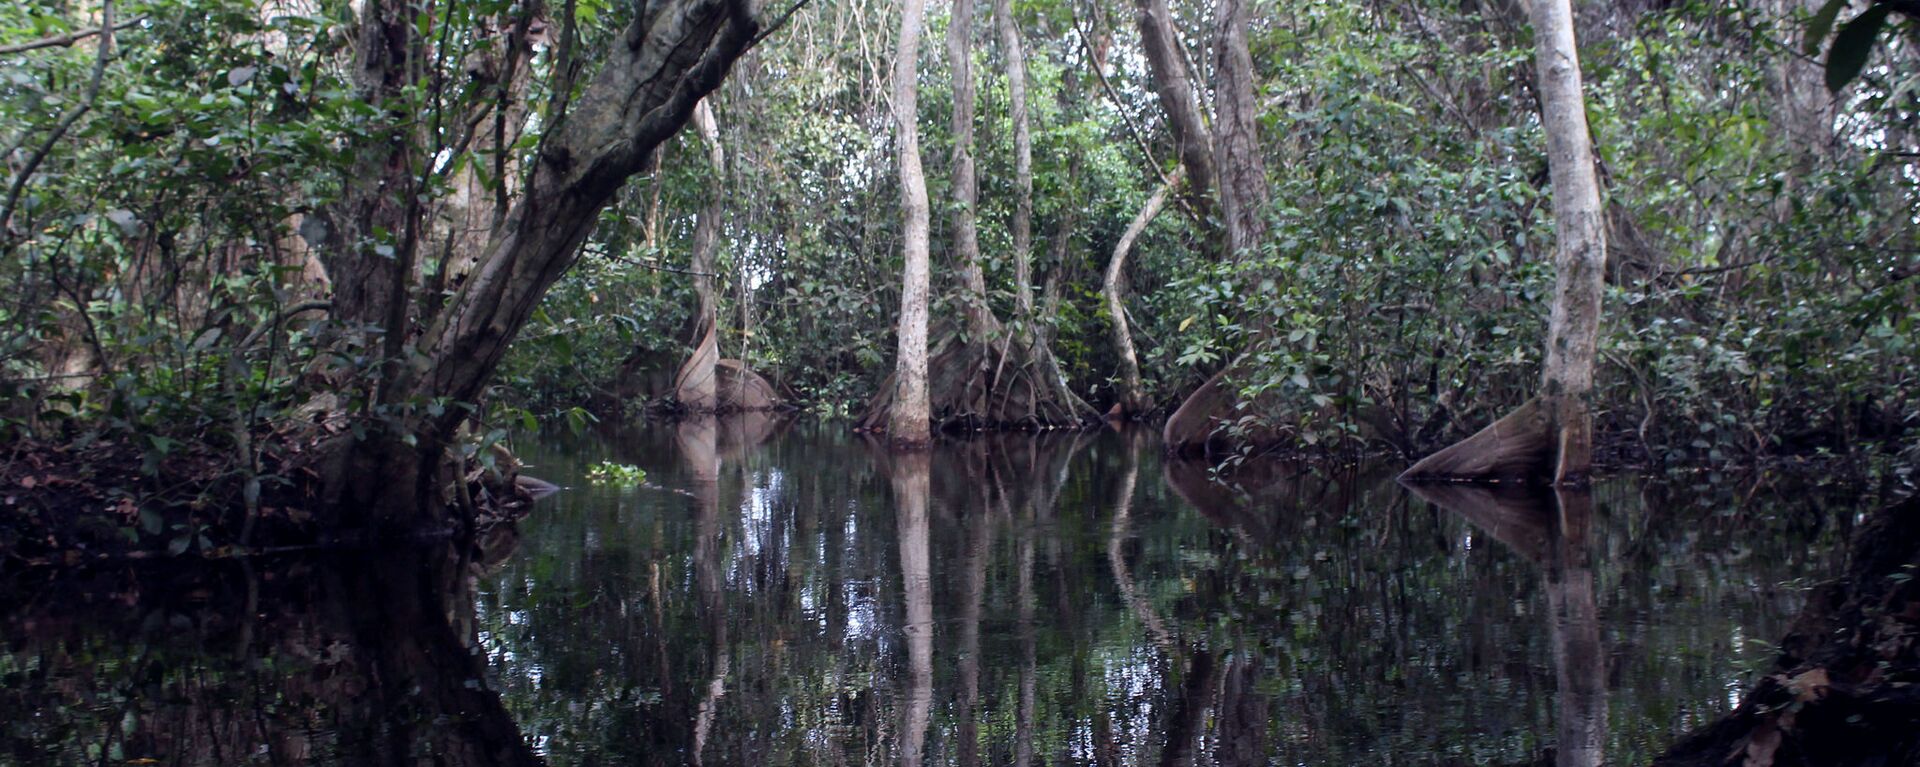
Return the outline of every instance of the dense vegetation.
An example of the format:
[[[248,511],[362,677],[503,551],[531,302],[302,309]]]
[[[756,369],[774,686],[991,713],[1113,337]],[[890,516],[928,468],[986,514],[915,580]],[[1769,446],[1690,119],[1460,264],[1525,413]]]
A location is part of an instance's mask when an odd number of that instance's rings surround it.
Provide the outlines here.
[[[110,446],[152,478],[148,492],[201,493],[159,478],[174,467],[256,499],[307,465],[325,500],[400,510],[443,499],[512,424],[623,417],[685,399],[688,356],[826,417],[855,417],[890,397],[905,222],[889,73],[910,73],[931,218],[933,385],[958,391],[933,418],[970,426],[1064,425],[1102,410],[1130,417],[1168,411],[1223,369],[1229,445],[1421,455],[1482,428],[1536,391],[1556,240],[1532,25],[1520,3],[1324,0],[1274,6],[1030,1],[929,8],[916,68],[893,61],[895,4],[830,0],[767,8],[699,0],[633,8],[591,0],[562,3],[133,0],[79,4],[37,0],[0,9],[0,129],[8,170],[0,258],[0,433],[20,444]],[[1581,2],[1574,17],[1609,245],[1593,407],[1599,434],[1658,463],[1726,463],[1790,454],[1919,456],[1920,193],[1920,77],[1910,7],[1773,0],[1725,2]],[[1140,390],[1127,392],[1108,298],[1130,319]],[[1212,137],[1216,194],[1197,181],[1193,115]],[[341,479],[376,468],[395,474],[391,493]],[[1170,85],[1157,52],[1169,49],[1185,79]]]

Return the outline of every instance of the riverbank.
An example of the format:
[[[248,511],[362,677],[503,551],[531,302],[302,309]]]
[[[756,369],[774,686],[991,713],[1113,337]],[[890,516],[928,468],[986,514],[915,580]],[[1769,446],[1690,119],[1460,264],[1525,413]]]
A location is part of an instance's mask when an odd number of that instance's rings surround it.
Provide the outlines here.
[[[341,528],[319,501],[320,476],[302,457],[300,443],[283,440],[260,440],[275,447],[261,451],[251,471],[214,446],[165,441],[144,445],[108,438],[63,443],[22,439],[0,456],[0,566],[72,564],[107,560],[189,556],[217,558],[375,542],[376,531]],[[519,517],[532,502],[535,490],[515,482],[510,466],[498,474],[476,464],[467,476],[467,496],[474,499],[471,527],[480,529]],[[425,540],[454,534],[452,528],[410,531],[406,534]]]

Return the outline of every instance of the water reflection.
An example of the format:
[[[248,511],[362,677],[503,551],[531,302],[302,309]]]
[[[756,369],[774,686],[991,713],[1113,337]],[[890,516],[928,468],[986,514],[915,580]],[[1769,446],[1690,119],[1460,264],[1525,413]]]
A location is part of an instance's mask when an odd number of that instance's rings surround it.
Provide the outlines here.
[[[0,657],[0,712],[32,712],[0,730],[0,752],[18,761],[73,763],[148,757],[171,763],[387,762],[608,764],[1199,765],[1294,764],[1623,764],[1647,761],[1681,731],[1721,713],[1767,652],[1750,641],[1782,636],[1799,596],[1781,585],[1824,571],[1849,515],[1817,492],[1603,482],[1589,496],[1476,496],[1446,487],[1418,497],[1391,482],[1391,471],[1257,463],[1226,473],[1164,461],[1149,436],[1116,433],[990,439],[944,446],[929,456],[891,457],[836,429],[806,429],[763,418],[706,420],[605,437],[556,436],[525,451],[536,472],[570,486],[523,523],[517,551],[404,568],[384,558],[203,569],[171,579],[104,577],[87,603],[72,584],[0,584],[8,643]],[[617,489],[584,484],[586,467],[605,459],[641,465],[651,484]]]
[[[34,582],[39,572],[13,573],[4,590],[7,646],[0,658],[0,708],[9,720],[0,739],[0,758],[22,764],[394,764],[424,760],[466,765],[522,765],[539,763],[495,692],[487,687],[485,659],[474,652],[472,583],[483,566],[445,549],[228,563],[179,572],[155,567],[68,574],[58,582]]]
[[[1547,609],[1546,615],[1556,687],[1557,731],[1555,764],[1559,767],[1597,767],[1605,762],[1608,711],[1606,665],[1590,543],[1594,499],[1588,490],[1552,490],[1453,485],[1411,484],[1413,493],[1468,520],[1542,570]]]

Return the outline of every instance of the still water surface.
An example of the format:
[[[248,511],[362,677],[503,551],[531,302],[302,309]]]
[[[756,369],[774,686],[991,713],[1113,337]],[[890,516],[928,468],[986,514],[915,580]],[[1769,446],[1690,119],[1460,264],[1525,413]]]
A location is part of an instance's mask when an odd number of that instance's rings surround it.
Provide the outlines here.
[[[1419,496],[1392,482],[1392,467],[1332,469],[1280,464],[1243,468],[1222,484],[1207,468],[1165,463],[1148,435],[1110,433],[993,439],[942,447],[926,458],[890,457],[837,428],[735,419],[598,437],[555,436],[522,443],[532,473],[568,486],[476,560],[442,556],[424,565],[379,554],[229,563],[180,574],[90,572],[82,584],[13,573],[0,600],[8,642],[0,651],[0,759],[18,763],[516,763],[535,756],[556,764],[1241,765],[1638,764],[1729,707],[1799,606],[1802,585],[1830,572],[1853,511],[1843,499],[1766,478],[1713,482],[1604,480],[1590,494],[1529,496],[1449,488]],[[639,465],[650,475],[641,488],[592,487],[586,467],[602,459]]]

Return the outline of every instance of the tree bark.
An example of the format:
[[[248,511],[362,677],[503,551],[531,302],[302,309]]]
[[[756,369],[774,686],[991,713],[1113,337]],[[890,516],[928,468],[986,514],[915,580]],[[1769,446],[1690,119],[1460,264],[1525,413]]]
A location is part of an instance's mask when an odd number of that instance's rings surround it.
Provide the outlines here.
[[[413,150],[416,140],[406,126],[413,124],[402,92],[414,81],[416,42],[412,15],[399,0],[369,0],[358,16],[353,80],[357,98],[375,108],[374,124],[358,145],[342,196],[328,212],[328,246],[321,251],[333,290],[331,315],[343,328],[351,344],[377,349],[383,358],[386,345],[373,342],[383,334],[395,336],[395,342],[405,341],[405,327],[388,325],[395,298],[396,291],[405,291],[411,277],[410,264],[419,208],[413,201],[416,191]]]
[[[888,436],[897,448],[924,447],[931,439],[931,419],[927,378],[928,372],[927,333],[930,285],[929,264],[929,206],[919,149],[917,126],[917,63],[925,0],[904,0],[893,70],[892,93],[903,224],[903,283],[898,329],[898,349],[892,401],[888,419]]]
[[[1592,444],[1590,403],[1606,262],[1605,222],[1585,111],[1570,0],[1534,0],[1531,9],[1537,44],[1537,73],[1543,123],[1547,137],[1556,237],[1556,283],[1549,324],[1540,396],[1473,436],[1419,461],[1402,476],[1408,479],[1482,480],[1505,478],[1543,479],[1554,485],[1582,485],[1591,467]]]
[[[1552,477],[1554,484],[1583,482],[1590,467],[1592,446],[1590,404],[1606,256],[1605,221],[1586,116],[1570,0],[1535,0],[1531,6],[1537,41],[1538,74],[1547,139],[1557,243],[1555,297],[1551,312],[1541,401],[1551,421],[1556,454]]]
[[[1253,65],[1248,47],[1248,0],[1217,0],[1215,11],[1214,72],[1215,111],[1214,146],[1221,214],[1224,219],[1228,257],[1238,258],[1258,248],[1266,233],[1266,211],[1269,195],[1264,163],[1259,148],[1257,121],[1259,106],[1255,96]]]
[[[1179,49],[1178,34],[1167,0],[1136,0],[1137,22],[1153,88],[1164,113],[1179,156],[1188,178],[1188,202],[1210,235],[1206,238],[1211,248],[1218,222],[1214,220],[1211,196],[1215,189],[1211,133],[1204,120],[1184,57]]]
[[[963,292],[963,310],[970,342],[983,345],[1000,332],[988,305],[978,240],[977,210],[978,206],[978,186],[974,160],[976,96],[971,64],[971,44],[974,0],[955,0],[945,43],[951,69],[953,103],[951,125],[954,144],[951,156],[954,211],[951,223],[952,246]]]
[[[715,366],[720,358],[717,346],[717,300],[713,284],[716,250],[725,209],[725,153],[709,102],[703,99],[695,108],[693,121],[707,147],[711,168],[708,200],[697,218],[691,244],[690,263],[697,299],[695,329],[691,342],[693,351],[676,375],[675,395],[680,404],[693,412],[713,412],[718,406]]]
[[[1003,52],[1009,96],[1009,112],[1014,142],[1015,190],[1015,207],[1010,223],[1010,231],[1015,287],[1016,321],[1031,334],[1033,319],[1031,233],[1033,212],[1032,191],[1032,146],[1028,110],[1025,54],[1017,21],[1013,16],[1010,0],[995,0],[994,20]]]
[[[1152,409],[1144,387],[1125,309],[1123,280],[1126,262],[1133,245],[1164,206],[1173,188],[1181,182],[1184,170],[1176,169],[1173,175],[1157,189],[1124,231],[1109,260],[1103,280],[1103,294],[1110,320],[1110,335],[1119,364],[1116,402],[1108,417],[1125,418],[1138,415]]]

